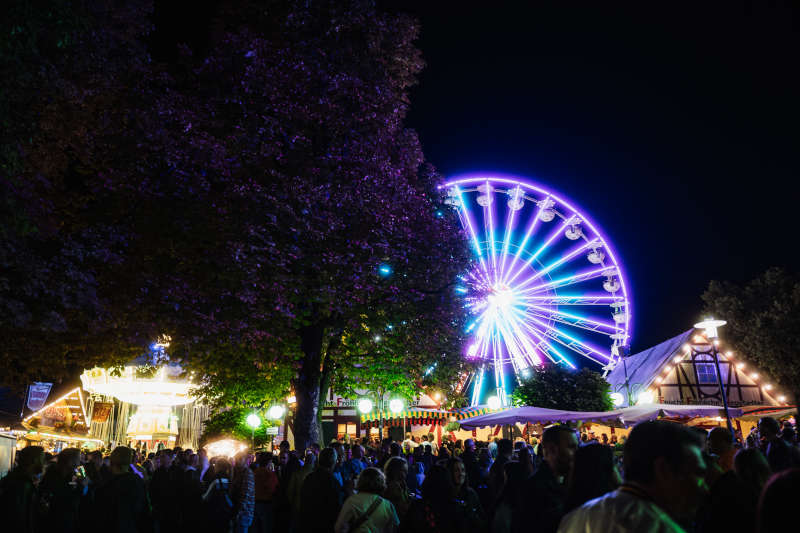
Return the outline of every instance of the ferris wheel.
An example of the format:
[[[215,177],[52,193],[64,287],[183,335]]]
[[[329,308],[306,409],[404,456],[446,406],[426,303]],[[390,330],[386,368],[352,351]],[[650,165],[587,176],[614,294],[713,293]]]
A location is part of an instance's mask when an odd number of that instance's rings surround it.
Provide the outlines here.
[[[575,369],[579,360],[593,361],[609,371],[618,360],[620,348],[630,343],[632,311],[630,297],[621,265],[610,243],[591,219],[563,197],[532,183],[512,177],[481,174],[453,178],[440,187],[447,191],[447,203],[455,208],[468,235],[475,257],[472,268],[460,277],[456,292],[462,297],[469,314],[466,329],[469,337],[464,356],[480,363],[478,372],[462,381],[462,388],[472,387],[471,404],[479,405],[485,390],[498,397],[490,399],[501,405],[508,405],[508,392],[513,383],[529,375],[531,367],[547,364],[561,364]]]

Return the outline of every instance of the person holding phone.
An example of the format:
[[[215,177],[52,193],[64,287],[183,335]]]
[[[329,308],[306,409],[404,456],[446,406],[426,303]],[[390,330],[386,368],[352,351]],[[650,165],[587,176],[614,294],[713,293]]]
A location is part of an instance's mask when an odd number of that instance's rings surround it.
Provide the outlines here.
[[[75,448],[66,448],[58,454],[56,464],[47,470],[40,484],[40,492],[41,504],[44,511],[42,530],[54,533],[70,533],[78,530],[79,511],[82,499],[87,493],[88,482],[80,462],[80,450]]]

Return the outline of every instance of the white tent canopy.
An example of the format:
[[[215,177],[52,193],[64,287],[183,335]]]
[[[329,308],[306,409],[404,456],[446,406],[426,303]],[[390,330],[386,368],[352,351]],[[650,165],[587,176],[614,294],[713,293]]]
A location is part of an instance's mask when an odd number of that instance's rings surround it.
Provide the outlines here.
[[[648,420],[653,420],[663,417],[688,418],[709,417],[724,417],[724,411],[720,406],[692,405],[650,404],[646,405],[629,407],[605,412],[589,412],[557,410],[535,407],[523,407],[513,408],[500,412],[483,415],[461,422],[461,427],[465,429],[475,429],[480,427],[524,423],[587,422],[602,423],[626,427]],[[729,408],[731,418],[742,416],[742,409]]]

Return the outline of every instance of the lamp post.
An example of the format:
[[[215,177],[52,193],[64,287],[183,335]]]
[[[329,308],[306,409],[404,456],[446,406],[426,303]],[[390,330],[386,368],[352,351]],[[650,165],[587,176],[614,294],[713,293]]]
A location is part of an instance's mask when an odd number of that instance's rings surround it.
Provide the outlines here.
[[[273,420],[280,420],[283,416],[286,410],[282,405],[274,405],[270,407],[268,413],[269,417]],[[273,436],[272,448],[274,452],[274,438]],[[284,438],[288,438],[285,435]],[[288,433],[288,430],[285,432]]]
[[[261,420],[259,416],[254,412],[249,414],[246,419],[246,423],[251,427],[252,433],[251,438],[252,436],[252,441],[253,451],[255,451],[255,444],[254,435],[255,429],[261,425]]]
[[[732,437],[735,441],[735,436],[729,411],[726,391],[723,384],[715,341],[718,339],[718,334],[717,329],[725,325],[727,321],[711,318],[706,319],[694,325],[695,328],[704,329],[706,337],[710,342],[719,386],[726,418],[727,426]]]
[[[373,402],[368,398],[362,398],[357,402],[358,411],[365,415],[372,411],[373,406]],[[369,434],[369,430],[368,429],[367,434],[368,439],[371,441],[371,438]]]
[[[403,401],[399,399],[392,399],[389,403],[389,407],[391,412],[396,415],[402,411],[404,406]],[[405,417],[403,417],[403,437],[405,437]]]

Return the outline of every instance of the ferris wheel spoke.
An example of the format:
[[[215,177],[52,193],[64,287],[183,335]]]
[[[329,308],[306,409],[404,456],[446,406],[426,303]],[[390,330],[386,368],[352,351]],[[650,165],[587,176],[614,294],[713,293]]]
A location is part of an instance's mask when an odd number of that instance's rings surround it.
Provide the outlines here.
[[[575,248],[555,261],[554,261],[514,288],[518,290],[524,287],[555,269],[574,258],[598,242],[595,238]]]
[[[558,237],[562,235],[565,229],[573,219],[573,216],[566,218],[560,227],[551,234],[548,238],[522,265],[508,280],[507,284],[512,284],[516,278],[540,256]]]
[[[514,222],[516,213],[522,208],[520,197],[523,195],[521,189],[518,184],[514,189],[512,198],[509,203],[508,214],[506,225],[506,229],[503,244],[501,255],[501,261],[499,273],[499,278],[501,282],[504,281],[505,275],[505,265],[508,254],[508,250],[510,242],[510,238],[512,231],[515,226]]]
[[[456,191],[459,201],[460,210],[458,210],[462,225],[467,227],[469,233],[475,249],[475,251],[478,256],[480,265],[483,272],[488,279],[488,271],[485,263],[484,256],[476,231],[471,219],[464,197],[460,188],[457,185],[454,190]]]
[[[610,356],[559,329],[544,322],[527,312],[522,311],[518,311],[525,319],[531,321],[544,330],[543,333],[548,337],[577,353],[592,360],[601,364],[605,364],[610,360]],[[604,361],[598,360],[598,356],[606,360]]]
[[[619,296],[586,294],[584,295],[546,295],[542,296],[536,295],[515,295],[515,298],[525,302],[532,302],[542,306],[603,306],[607,306],[611,303],[616,302],[623,301],[625,297]]]
[[[601,277],[609,269],[604,267],[586,271],[570,276],[562,278],[546,283],[532,287],[527,288],[514,294],[526,295],[539,292],[577,284],[582,282]]]
[[[593,332],[597,332],[609,335],[622,332],[622,328],[614,324],[595,320],[587,317],[583,317],[558,310],[534,305],[528,305],[529,313],[545,320],[550,320],[558,322],[562,324],[578,328]]]
[[[494,207],[494,189],[487,180],[485,183],[486,205],[484,207],[484,220],[488,237],[491,259],[490,287],[495,284],[497,277],[497,256],[494,235],[494,219],[493,215]]]
[[[526,246],[531,237],[534,233],[537,225],[540,220],[540,216],[542,211],[542,207],[549,198],[549,197],[537,207],[536,213],[528,227],[523,239],[517,247],[517,251],[514,255],[508,268],[503,275],[502,281],[505,285],[507,282],[507,278]]]
[[[540,341],[537,347],[540,352],[545,354],[548,359],[555,363],[559,362],[563,362],[572,368],[576,367],[560,352],[551,345],[546,339],[543,331],[541,331],[533,324],[522,320],[521,325]],[[558,357],[557,361],[551,354],[551,352],[556,354]]]
[[[518,359],[515,368],[524,368],[530,366],[542,364],[541,358],[525,333],[522,328],[517,317],[512,313],[500,310],[501,320],[498,320],[498,325],[501,329],[504,338],[511,347],[510,352]]]

